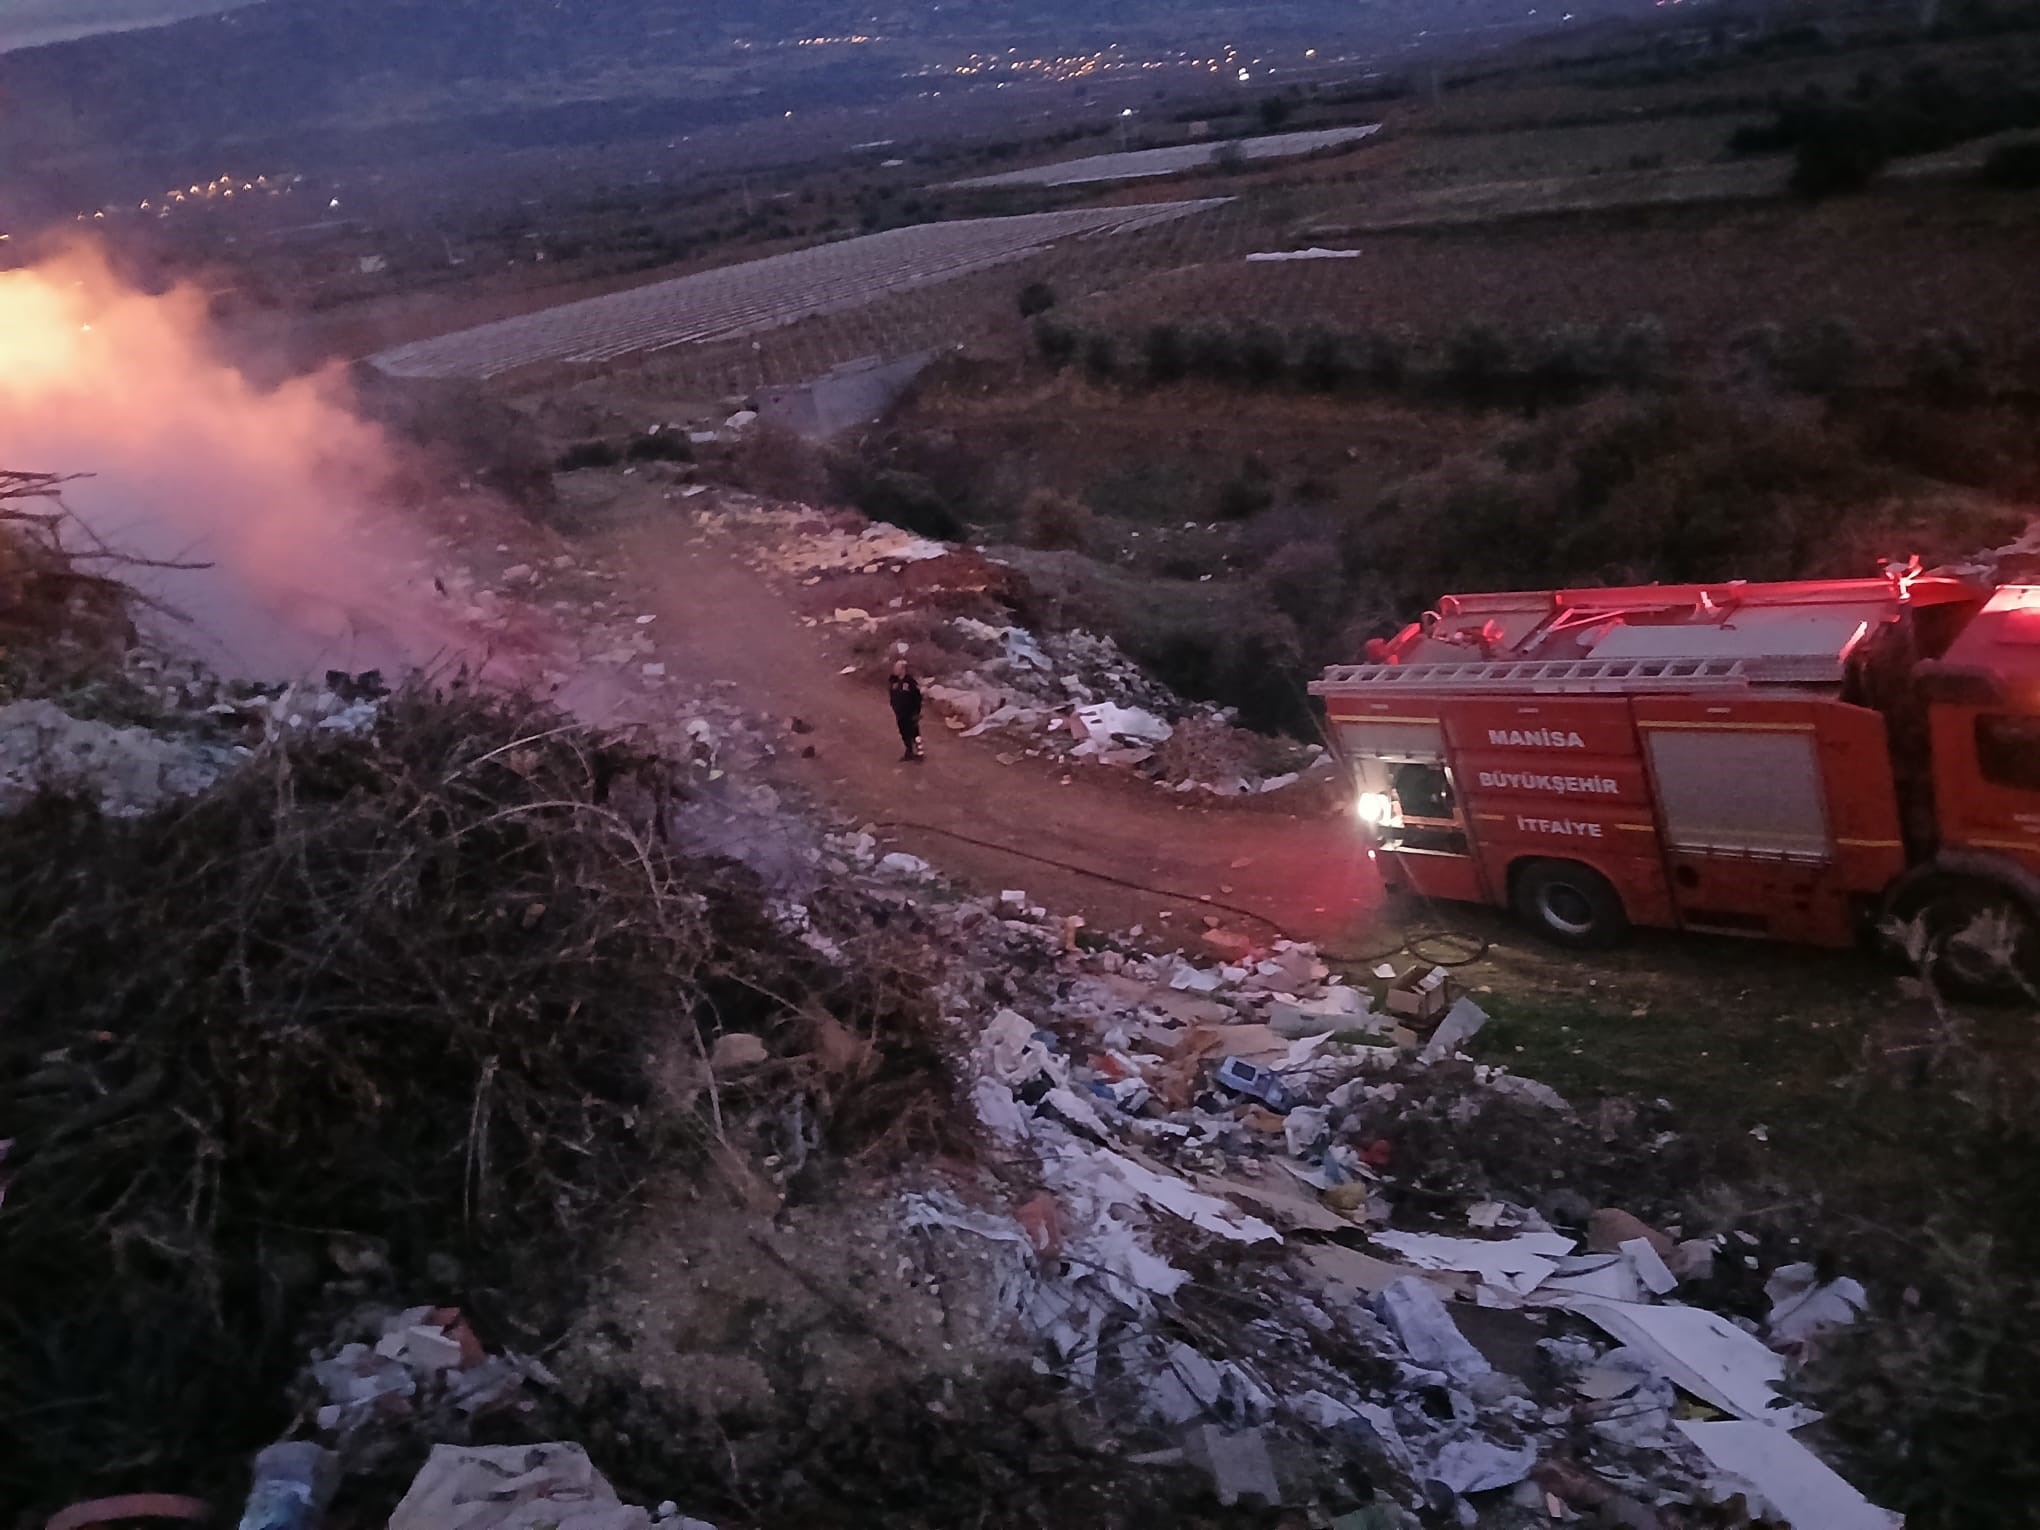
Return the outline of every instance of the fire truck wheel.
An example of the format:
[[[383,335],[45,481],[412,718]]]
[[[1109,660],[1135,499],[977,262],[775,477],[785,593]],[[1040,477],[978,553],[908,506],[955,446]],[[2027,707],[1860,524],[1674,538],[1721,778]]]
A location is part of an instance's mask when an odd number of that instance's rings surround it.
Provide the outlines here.
[[[1962,997],[1991,999],[2019,997],[2040,974],[2040,923],[2027,905],[2007,889],[1977,877],[1935,876],[1922,884],[1893,911],[1901,921],[1920,920],[1927,938],[1935,980],[1943,990]]]
[[[1515,878],[1514,904],[1519,917],[1555,943],[1581,948],[1604,946],[1617,940],[1628,926],[1620,897],[1607,879],[1587,866],[1571,861],[1541,860],[1524,865]]]

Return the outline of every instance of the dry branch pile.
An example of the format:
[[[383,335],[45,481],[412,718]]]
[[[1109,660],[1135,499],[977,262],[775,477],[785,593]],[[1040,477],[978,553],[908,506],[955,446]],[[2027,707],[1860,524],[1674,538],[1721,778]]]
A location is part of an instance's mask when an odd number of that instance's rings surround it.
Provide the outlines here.
[[[741,868],[692,859],[665,838],[666,806],[685,785],[667,765],[617,742],[596,740],[534,703],[457,691],[395,695],[367,733],[295,735],[200,797],[125,821],[52,791],[0,822],[0,1113],[14,1139],[0,1221],[0,1502],[30,1505],[93,1489],[199,1484],[281,1429],[282,1382],[301,1360],[298,1330],[332,1272],[331,1249],[372,1240],[401,1279],[439,1252],[461,1259],[469,1310],[515,1311],[525,1324],[553,1322],[656,1156],[687,1152],[746,1106],[710,1079],[698,1111],[685,1110],[650,1080],[707,1074],[701,1061],[723,1031],[757,1032],[779,1054],[810,1047],[818,1014],[857,1037],[878,1062],[804,1101],[819,1141],[855,1150],[903,1117],[901,1094],[940,1074],[927,1039],[926,983],[823,958],[788,930]],[[767,1071],[783,1092],[809,1075],[791,1066]]]
[[[0,659],[13,659],[18,649],[68,640],[96,650],[125,642],[133,633],[127,616],[133,593],[111,576],[87,568],[89,562],[110,557],[104,549],[82,551],[66,543],[65,532],[79,530],[57,499],[64,479],[59,476],[0,468]]]

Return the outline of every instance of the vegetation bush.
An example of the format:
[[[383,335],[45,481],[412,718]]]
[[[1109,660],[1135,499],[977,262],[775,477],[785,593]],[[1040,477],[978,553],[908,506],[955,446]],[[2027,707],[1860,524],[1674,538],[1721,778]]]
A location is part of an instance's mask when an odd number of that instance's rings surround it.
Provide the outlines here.
[[[1346,594],[1344,573],[1338,546],[1328,539],[1294,541],[1275,552],[1255,574],[1254,590],[1266,604],[1292,621],[1303,640],[1314,650],[1339,623]]]
[[[1289,348],[1287,338],[1279,331],[1265,324],[1256,324],[1247,328],[1239,337],[1237,349],[1240,374],[1245,383],[1252,387],[1268,387],[1284,378],[1289,366]]]
[[[952,1109],[919,984],[829,968],[775,924],[749,874],[681,852],[666,835],[668,805],[687,790],[679,773],[619,743],[599,742],[528,700],[410,691],[389,699],[365,735],[308,729],[203,795],[136,819],[108,819],[86,800],[48,793],[0,821],[0,950],[8,975],[8,1020],[0,1035],[0,1107],[14,1141],[0,1221],[0,1411],[9,1420],[0,1495],[11,1510],[168,1485],[240,1498],[249,1453],[291,1428],[284,1382],[303,1361],[302,1334],[342,1248],[374,1248],[402,1291],[443,1286],[425,1273],[435,1253],[459,1260],[466,1304],[555,1332],[657,1156],[678,1163],[715,1128],[655,1080],[687,1076],[721,1031],[746,1031],[793,1051],[812,1012],[833,1014],[913,1063],[925,1127]],[[848,1151],[883,1140],[915,1111],[886,1088],[808,1099],[823,1138]],[[741,1094],[723,1088],[722,1121],[741,1121]]]
[[[1189,371],[1190,355],[1182,330],[1174,324],[1160,323],[1149,328],[1143,340],[1143,358],[1148,379],[1158,384],[1165,384],[1181,380]]]
[[[602,440],[590,440],[576,443],[564,450],[556,460],[556,470],[562,472],[615,467],[623,461],[623,451],[613,442]]]
[[[1096,517],[1087,504],[1051,489],[1041,488],[1030,494],[1024,502],[1020,514],[1020,534],[1028,546],[1043,550],[1083,550],[1092,539]]]
[[[1034,280],[1023,286],[1018,295],[1017,304],[1020,316],[1024,319],[1032,319],[1056,307],[1057,297],[1052,287],[1046,281]]]
[[[690,462],[694,460],[694,452],[684,432],[676,431],[643,432],[632,437],[623,450],[624,460],[634,463],[653,462]]]
[[[1304,386],[1317,392],[1334,392],[1348,385],[1359,373],[1346,338],[1332,331],[1318,326],[1304,336],[1297,355],[1295,370],[1297,380]]]
[[[945,498],[925,474],[906,469],[881,467],[873,469],[853,469],[847,475],[845,498],[870,518],[887,522],[926,537],[947,541],[961,540],[968,530]]]
[[[1513,360],[1508,342],[1498,329],[1484,321],[1470,321],[1457,327],[1447,340],[1445,347],[1443,381],[1454,390],[1469,398],[1484,399],[1493,395],[1509,371]]]
[[[786,426],[760,421],[742,436],[731,457],[732,474],[742,487],[767,498],[817,505],[845,497],[839,493],[827,459],[817,447]]]
[[[2040,190],[2040,139],[2026,139],[1999,145],[1991,151],[1982,169],[1982,178],[1986,185],[2006,190]]]
[[[1865,366],[1869,358],[1869,345],[1859,328],[1848,319],[1832,316],[1784,329],[1774,360],[1779,378],[1790,388],[1807,393],[1829,396],[1863,383]]]
[[[1098,332],[1086,336],[1083,345],[1083,365],[1087,377],[1096,382],[1110,381],[1117,376],[1119,369],[1119,351],[1117,341],[1109,334]]]
[[[1068,365],[1076,358],[1079,342],[1078,334],[1070,327],[1056,320],[1041,318],[1034,322],[1033,335],[1037,352],[1048,365],[1058,370]]]
[[[1863,191],[1889,161],[1890,152],[1873,133],[1868,119],[1858,112],[1823,117],[1818,125],[1808,130],[1796,146],[1790,184],[1794,193],[1815,200]]]
[[[1912,392],[1936,404],[1961,404],[1974,402],[1989,392],[1983,349],[1970,333],[1951,327],[1926,331],[1906,347],[1902,360],[1906,387]]]
[[[1271,507],[1275,497],[1275,486],[1268,465],[1256,455],[1244,460],[1239,472],[1221,484],[1213,511],[1218,519],[1232,521],[1245,520]]]

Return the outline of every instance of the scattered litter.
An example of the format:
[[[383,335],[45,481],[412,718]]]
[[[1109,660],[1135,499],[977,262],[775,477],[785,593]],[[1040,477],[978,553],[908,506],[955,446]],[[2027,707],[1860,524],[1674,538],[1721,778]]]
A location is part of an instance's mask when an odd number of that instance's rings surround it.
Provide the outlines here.
[[[1490,1373],[1489,1363],[1462,1334],[1430,1284],[1418,1276],[1402,1276],[1382,1290],[1375,1301],[1379,1315],[1418,1366],[1446,1374],[1465,1384]]]
[[[339,1457],[308,1440],[275,1443],[258,1452],[253,1462],[253,1481],[238,1530],[315,1530],[339,1481]]]
[[[1461,998],[1452,1005],[1419,1055],[1419,1060],[1426,1064],[1436,1063],[1452,1056],[1462,1043],[1469,1040],[1483,1028],[1488,1018],[1487,1014],[1469,999]]]
[[[1505,1447],[1484,1439],[1472,1438],[1449,1441],[1432,1458],[1428,1476],[1460,1495],[1497,1490],[1523,1481],[1537,1464],[1538,1450],[1532,1445]]]
[[[1216,1495],[1223,1506],[1232,1507],[1245,1501],[1257,1501],[1273,1508],[1281,1502],[1281,1492],[1263,1433],[1256,1428],[1229,1435],[1216,1425],[1206,1425],[1194,1430],[1185,1442],[1185,1457],[1210,1473]]]
[[[1664,1295],[1676,1288],[1679,1282],[1648,1239],[1640,1238],[1626,1241],[1620,1245],[1620,1251],[1628,1260],[1641,1284],[1653,1294]]]
[[[1860,1283],[1844,1276],[1821,1284],[1815,1265],[1802,1263],[1779,1267],[1764,1287],[1772,1306],[1765,1323],[1773,1342],[1804,1347],[1824,1331],[1853,1324],[1868,1305],[1868,1297]]]
[[[625,1505],[578,1444],[552,1443],[527,1446],[467,1447],[437,1444],[388,1522],[388,1530],[648,1530],[652,1518],[645,1508]]]

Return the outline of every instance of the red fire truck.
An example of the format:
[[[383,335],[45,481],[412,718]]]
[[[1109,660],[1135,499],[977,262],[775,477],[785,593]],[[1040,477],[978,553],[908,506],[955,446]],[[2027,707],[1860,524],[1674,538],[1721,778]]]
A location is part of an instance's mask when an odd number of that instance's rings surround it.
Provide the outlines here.
[[[1877,579],[1617,588],[1450,597],[1395,637],[1370,643],[1367,663],[1330,668],[1315,684],[1390,889],[1511,908],[1552,939],[1580,946],[1607,943],[1630,925],[1713,931],[1845,946],[1879,917],[1922,918],[1952,978],[1985,981],[1978,931],[2007,931],[2031,952],[2040,924],[2040,586],[1997,587],[1895,567]]]

